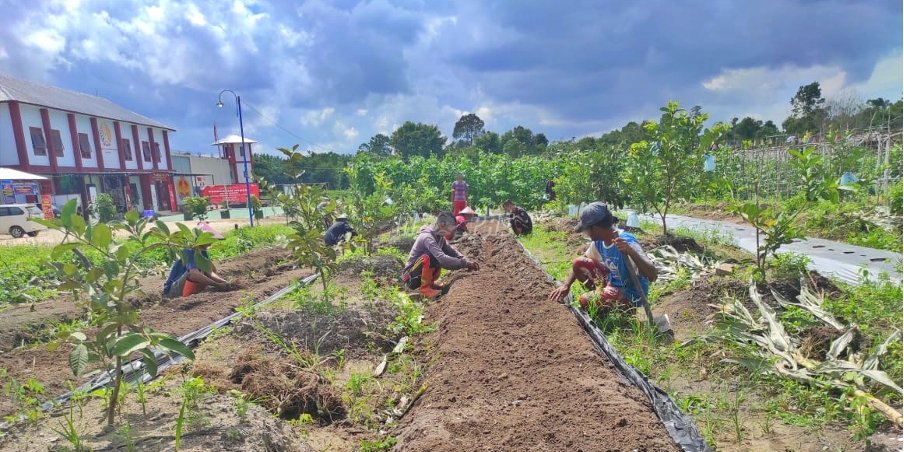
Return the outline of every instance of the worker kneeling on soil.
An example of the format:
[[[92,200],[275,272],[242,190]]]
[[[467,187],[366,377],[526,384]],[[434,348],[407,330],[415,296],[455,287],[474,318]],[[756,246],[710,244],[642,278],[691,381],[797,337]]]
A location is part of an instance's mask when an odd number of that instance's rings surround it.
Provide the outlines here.
[[[512,228],[515,235],[524,235],[532,233],[532,220],[526,210],[516,205],[510,200],[506,200],[503,204],[503,207],[508,214],[511,215],[510,225]]]
[[[208,286],[213,286],[223,289],[229,289],[229,283],[216,273],[216,269],[212,262],[209,273],[202,272],[197,266],[195,260],[195,252],[209,260],[208,253],[209,244],[183,250],[183,257],[173,263],[169,276],[163,286],[164,296],[171,298],[184,297],[201,292]],[[211,233],[216,240],[223,240],[223,236],[206,222],[201,222],[198,228],[201,232]]]
[[[478,264],[468,259],[446,242],[454,235],[457,225],[455,217],[449,212],[442,212],[437,215],[436,223],[431,226],[424,226],[420,229],[410,252],[408,260],[403,270],[402,280],[409,289],[418,289],[421,294],[428,298],[434,298],[442,293],[444,288],[436,283],[441,269],[451,270],[465,268],[472,270],[479,270]]]
[[[345,239],[348,233],[352,233],[352,237],[356,233],[348,222],[347,214],[339,214],[337,217],[335,222],[325,231],[324,240],[325,244],[329,246],[335,246],[341,241]]]
[[[603,202],[593,202],[581,210],[580,223],[576,228],[576,232],[585,232],[593,242],[584,255],[573,262],[572,270],[564,284],[553,290],[549,297],[552,301],[562,302],[569,292],[571,286],[575,280],[581,281],[590,292],[580,295],[579,302],[585,310],[592,304],[597,308],[607,310],[617,307],[638,307],[641,297],[632,281],[631,272],[639,271],[639,281],[644,294],[648,293],[649,282],[657,280],[657,270],[633,235],[615,227],[617,220]]]
[[[465,232],[468,232],[467,225],[477,214],[469,207],[467,206],[461,210],[457,216],[455,216],[456,221],[457,225],[454,235],[453,240],[460,238]]]

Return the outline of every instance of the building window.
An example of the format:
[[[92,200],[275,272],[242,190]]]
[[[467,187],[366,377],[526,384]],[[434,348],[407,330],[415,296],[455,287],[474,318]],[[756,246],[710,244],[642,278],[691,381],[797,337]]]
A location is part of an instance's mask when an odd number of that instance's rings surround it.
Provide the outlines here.
[[[33,146],[34,156],[47,156],[47,151],[46,144],[43,132],[41,128],[35,127],[30,127],[29,129]]]
[[[131,147],[130,148],[130,143],[128,139],[122,139],[121,142],[121,147],[126,161],[131,161],[133,160]]]
[[[155,142],[153,144],[153,151],[156,162],[160,163],[161,162],[161,158],[160,149],[159,143]]]
[[[149,143],[146,141],[142,141],[141,144],[142,148],[142,152],[144,161],[149,162],[151,162],[151,156]]]
[[[88,136],[86,133],[79,133],[78,135],[81,158],[86,159],[90,159],[93,157],[91,156],[92,152]]]
[[[51,131],[53,147],[54,147],[55,155],[58,157],[64,157],[64,150],[62,138],[59,130],[52,129]]]

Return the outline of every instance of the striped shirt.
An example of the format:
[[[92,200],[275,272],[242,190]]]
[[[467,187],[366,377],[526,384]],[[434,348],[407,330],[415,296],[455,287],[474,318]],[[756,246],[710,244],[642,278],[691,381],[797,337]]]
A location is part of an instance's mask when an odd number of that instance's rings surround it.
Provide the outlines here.
[[[453,195],[453,201],[465,201],[468,188],[468,184],[463,181],[457,181],[457,180],[452,183]]]

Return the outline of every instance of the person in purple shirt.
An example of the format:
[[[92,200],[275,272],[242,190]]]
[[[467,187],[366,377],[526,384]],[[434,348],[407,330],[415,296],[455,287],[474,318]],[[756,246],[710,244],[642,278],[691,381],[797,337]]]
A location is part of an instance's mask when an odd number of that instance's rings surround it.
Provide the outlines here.
[[[465,268],[472,270],[479,270],[479,265],[465,257],[446,241],[454,235],[457,225],[455,217],[449,212],[442,212],[437,215],[434,225],[423,226],[419,231],[411,250],[405,266],[403,270],[402,281],[411,290],[417,289],[425,298],[434,298],[441,294],[444,288],[436,283],[441,269],[451,270]]]
[[[464,209],[468,204],[468,194],[469,186],[464,180],[464,173],[459,173],[456,180],[452,185],[451,197],[453,210],[452,211],[453,216],[457,216],[463,208]]]

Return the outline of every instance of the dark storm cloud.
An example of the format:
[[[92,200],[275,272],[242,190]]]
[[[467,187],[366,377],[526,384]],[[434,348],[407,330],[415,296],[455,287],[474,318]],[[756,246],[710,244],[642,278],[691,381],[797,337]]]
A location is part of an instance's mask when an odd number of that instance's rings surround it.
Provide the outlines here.
[[[618,127],[628,120],[657,117],[657,108],[671,98],[713,109],[715,120],[739,114],[782,114],[797,85],[835,77],[836,85],[856,85],[868,79],[880,61],[901,54],[901,2],[802,1],[768,0],[753,2],[707,1],[476,1],[382,0],[236,1],[192,0],[87,0],[76,9],[61,0],[34,3],[0,0],[0,71],[104,97],[178,128],[177,148],[206,150],[215,120],[225,134],[236,124],[231,98],[222,111],[212,106],[220,89],[232,88],[244,96],[246,126],[260,139],[279,146],[301,141],[304,146],[348,152],[372,135],[408,120],[436,123],[448,134],[461,111],[483,111],[489,125],[500,132],[520,124],[554,137],[570,137]]]

